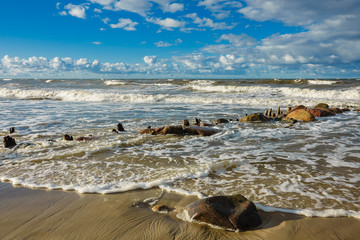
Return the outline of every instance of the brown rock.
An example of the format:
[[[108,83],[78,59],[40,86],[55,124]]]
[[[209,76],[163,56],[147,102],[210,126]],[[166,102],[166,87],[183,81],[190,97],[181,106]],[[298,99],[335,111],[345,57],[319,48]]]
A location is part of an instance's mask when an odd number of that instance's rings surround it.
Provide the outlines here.
[[[298,105],[296,106],[289,111],[288,113],[295,111],[299,109],[306,109],[307,107],[303,105]]]
[[[172,210],[167,206],[162,204],[158,204],[152,207],[152,211],[157,212],[163,213],[167,213]]]
[[[302,121],[307,122],[314,121],[315,119],[314,115],[305,109],[296,109],[298,110],[293,110],[285,117],[285,121],[287,119],[293,119]]]
[[[184,130],[182,126],[167,126],[163,128],[159,133],[160,134],[164,134],[164,135],[168,134],[172,134],[183,135],[184,134]]]
[[[316,109],[317,108],[329,108],[329,105],[325,103],[321,103],[317,104],[314,108]]]
[[[185,128],[184,133],[188,134],[189,135],[194,135],[209,136],[213,135],[219,132],[219,130],[213,128],[207,127],[194,126],[190,126]]]
[[[261,113],[255,113],[248,115],[240,119],[240,122],[266,122],[270,120],[270,119]]]
[[[257,227],[263,222],[257,212],[256,206],[252,202],[248,200],[243,196],[239,194],[240,195],[228,196],[219,196],[211,197],[203,199],[196,201],[185,207],[190,219],[211,224],[228,229],[237,230],[245,230]]]
[[[332,110],[328,108],[320,107],[316,107],[315,109],[321,110],[321,117],[334,116],[337,114]]]

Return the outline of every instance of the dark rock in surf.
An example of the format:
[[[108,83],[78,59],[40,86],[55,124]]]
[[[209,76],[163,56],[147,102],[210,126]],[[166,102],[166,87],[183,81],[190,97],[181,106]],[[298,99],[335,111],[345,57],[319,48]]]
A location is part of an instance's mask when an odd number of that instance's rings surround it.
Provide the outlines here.
[[[270,119],[263,114],[261,113],[254,113],[249,115],[248,115],[240,119],[240,122],[266,122],[270,120]]]
[[[80,137],[75,140],[80,141],[90,141],[98,139],[99,138],[93,137]]]
[[[125,131],[125,129],[123,127],[122,123],[118,123],[117,125],[117,129],[116,130],[120,132]]]
[[[17,145],[15,139],[9,136],[5,136],[3,139],[4,147],[7,148],[11,148],[16,146]]]
[[[185,127],[184,133],[190,135],[194,135],[209,136],[213,135],[219,132],[221,132],[217,129],[212,128],[208,127],[194,126],[190,126],[186,128]]]
[[[218,119],[214,122],[217,124],[228,123],[230,122],[226,119],[225,119],[219,118],[221,119]]]
[[[15,132],[15,128],[14,127],[10,127],[9,132],[11,134]]]
[[[73,141],[73,136],[71,136],[67,134],[63,135],[63,140],[68,141]]]
[[[234,230],[246,230],[254,228],[260,225],[262,222],[261,218],[258,213],[255,204],[248,200],[244,196],[240,195],[228,196],[219,196],[211,197],[203,199],[196,201],[185,207],[190,219],[218,226],[224,228]]]

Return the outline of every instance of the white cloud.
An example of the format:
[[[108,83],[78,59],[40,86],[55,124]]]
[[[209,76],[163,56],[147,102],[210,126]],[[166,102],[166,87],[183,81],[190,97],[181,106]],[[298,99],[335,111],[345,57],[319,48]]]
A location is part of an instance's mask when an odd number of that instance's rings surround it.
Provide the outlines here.
[[[178,11],[183,11],[184,9],[184,4],[178,3],[172,3],[171,4],[172,0],[152,0],[152,2],[154,2],[160,5],[161,9],[165,12],[169,12],[174,13]]]
[[[109,17],[107,17],[100,20],[106,24],[111,21]]]
[[[92,44],[97,45],[101,45],[102,43],[98,41],[94,41],[93,43],[92,41]]]
[[[212,19],[203,17],[203,18],[198,17],[197,13],[191,13],[193,14],[189,14],[185,15],[185,17],[190,18],[194,21],[192,22],[196,24],[200,27],[208,27],[213,29],[214,30],[230,30],[234,28],[236,26],[234,25],[228,25],[224,22],[214,22]]]
[[[97,8],[93,8],[95,9],[93,11],[97,13],[102,13],[102,10]]]
[[[68,14],[75,17],[83,19],[86,19],[86,15],[85,10],[89,8],[88,7],[86,4],[78,5],[74,5],[70,3],[63,8],[68,10]]]
[[[164,29],[169,30],[173,30],[173,28],[182,28],[185,26],[185,22],[176,20],[171,18],[159,19],[161,18],[147,18],[146,20],[149,22],[156,24],[160,26]]]
[[[171,43],[164,41],[155,42],[154,44],[158,47],[168,47],[180,44],[183,42],[181,39],[177,39]]]
[[[110,24],[110,27],[113,28],[120,28],[124,29],[128,31],[134,31],[136,30],[135,27],[138,23],[136,22],[134,22],[130,19],[125,19],[121,18],[119,19],[117,24]]]
[[[212,12],[217,19],[223,19],[227,18],[230,14],[231,11],[229,10],[224,10],[227,8],[232,9],[230,8],[234,8],[238,9],[242,7],[242,5],[241,3],[237,1],[217,0],[203,0],[198,3],[198,6],[203,6],[207,9]]]
[[[157,60],[157,56],[145,56],[143,59],[146,64],[151,65],[155,64]]]
[[[158,47],[169,47],[173,45],[174,44],[168,43],[170,42],[158,41],[160,42],[155,42],[155,45]]]
[[[136,13],[142,16],[146,16],[146,13],[151,9],[152,5],[149,1],[145,0],[119,0],[114,4],[114,8],[112,8],[116,11],[118,11],[122,10]]]
[[[109,5],[117,1],[115,0],[88,0],[92,3],[95,3],[105,6]]]

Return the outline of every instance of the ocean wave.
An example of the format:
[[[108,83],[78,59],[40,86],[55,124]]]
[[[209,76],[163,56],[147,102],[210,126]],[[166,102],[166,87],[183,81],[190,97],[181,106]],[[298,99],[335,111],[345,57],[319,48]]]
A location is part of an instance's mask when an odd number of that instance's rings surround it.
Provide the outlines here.
[[[336,84],[340,83],[338,81],[326,80],[308,80],[306,81],[310,84],[319,85],[329,85]]]
[[[112,86],[125,85],[129,83],[124,81],[118,80],[108,80],[104,81],[104,84],[110,86]]]

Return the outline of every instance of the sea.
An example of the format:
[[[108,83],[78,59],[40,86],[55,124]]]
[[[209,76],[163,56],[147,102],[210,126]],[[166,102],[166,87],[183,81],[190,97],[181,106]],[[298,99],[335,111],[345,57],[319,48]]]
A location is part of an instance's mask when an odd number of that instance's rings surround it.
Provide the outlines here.
[[[158,187],[165,190],[187,195],[196,195],[201,198],[209,196],[241,194],[255,203],[258,208],[267,211],[279,211],[309,216],[332,217],[346,216],[360,218],[360,112],[355,110],[360,109],[360,79],[11,79],[0,79],[0,133],[1,137],[9,134],[10,127],[15,127],[15,132],[9,135],[16,140],[18,145],[10,149],[0,146],[0,180],[24,187],[106,194]],[[347,108],[351,110],[335,116],[318,118],[313,122],[300,122],[293,124],[278,121],[263,123],[244,123],[237,120],[248,114],[264,111],[271,108],[274,112],[279,106],[285,113],[287,108],[302,105],[313,107],[319,103],[325,103],[334,108]],[[214,126],[220,132],[211,136],[145,135],[139,134],[139,130],[170,125],[181,125],[184,119],[194,122],[195,117],[208,124],[222,118],[230,121]],[[121,122],[126,131],[117,133],[112,131]],[[73,136],[74,141],[63,140],[64,133]],[[91,141],[76,141],[77,137],[91,137]]]

